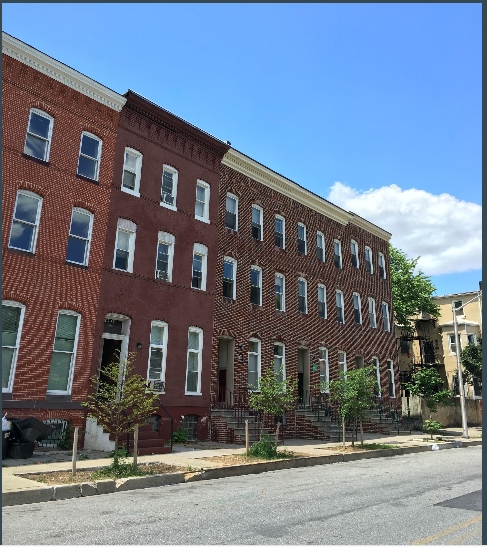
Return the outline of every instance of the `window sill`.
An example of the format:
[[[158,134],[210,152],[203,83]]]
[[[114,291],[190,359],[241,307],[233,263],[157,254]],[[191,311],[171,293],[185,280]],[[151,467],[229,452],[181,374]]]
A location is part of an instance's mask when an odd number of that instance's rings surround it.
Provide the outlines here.
[[[172,279],[167,279],[159,278],[155,277],[155,280],[158,282],[167,283],[171,284],[172,283]]]
[[[256,304],[251,302],[252,309],[256,309],[261,310],[263,309],[263,306],[260,304]]]
[[[190,287],[190,289],[197,292],[202,293],[206,292],[206,288],[200,288],[194,287]]]
[[[286,251],[285,247],[281,247],[277,245],[275,245],[275,250],[280,251],[284,251],[284,252]]]
[[[22,152],[22,157],[31,161],[33,161],[40,164],[45,166],[48,167],[50,166],[50,162],[48,161],[43,160],[27,154],[24,152],[23,154]]]
[[[8,247],[7,250],[9,253],[22,255],[34,257],[35,256],[35,252],[23,250],[21,249],[12,248]]]
[[[99,181],[96,179],[92,179],[83,175],[76,173],[76,177],[82,180],[89,182],[93,184],[99,185]]]
[[[195,215],[195,220],[197,220],[207,224],[210,224],[210,220],[206,218],[200,217]]]
[[[285,315],[286,311],[284,310],[274,310],[276,314],[281,315]]]
[[[46,397],[45,400],[48,401],[54,402],[55,401],[67,401],[71,402],[72,401],[71,394],[63,393],[58,393],[52,392],[54,393],[46,393]]]
[[[164,202],[160,202],[160,206],[164,207],[165,208],[169,209],[173,211],[177,211],[177,207],[175,205],[171,205]]]
[[[88,270],[88,266],[68,261],[66,261],[65,264],[66,265],[74,267],[85,270]]]
[[[121,191],[127,194],[131,195],[135,197],[140,198],[140,193],[137,191],[132,191],[128,189],[121,186]]]
[[[232,304],[236,303],[236,299],[231,298],[223,296],[223,302],[226,303]]]
[[[202,396],[202,393],[189,392],[185,392],[185,395],[190,396]]]
[[[2,399],[5,400],[12,400],[12,391],[7,389],[7,390],[2,389]]]
[[[133,273],[133,272],[126,270],[124,270],[113,267],[113,270],[116,272],[118,272],[132,275]]]
[[[298,310],[299,314],[305,316],[309,315],[307,314],[309,313],[305,312]]]
[[[226,232],[231,235],[237,235],[238,231],[238,229],[228,228],[230,227],[225,226]]]

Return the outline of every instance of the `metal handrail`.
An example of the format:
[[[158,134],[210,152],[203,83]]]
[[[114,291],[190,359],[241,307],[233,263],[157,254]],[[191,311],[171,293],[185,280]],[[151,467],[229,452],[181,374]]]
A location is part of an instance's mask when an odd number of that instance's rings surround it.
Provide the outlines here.
[[[170,419],[170,449],[172,453],[173,446],[173,442],[174,420],[170,413],[159,399],[156,399],[159,405],[164,411]]]

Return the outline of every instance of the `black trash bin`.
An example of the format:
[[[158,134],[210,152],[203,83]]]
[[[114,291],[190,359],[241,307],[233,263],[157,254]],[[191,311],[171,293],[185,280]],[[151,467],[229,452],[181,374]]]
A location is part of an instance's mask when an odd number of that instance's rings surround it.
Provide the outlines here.
[[[9,442],[7,452],[9,458],[16,459],[24,459],[32,457],[34,452],[35,444],[34,442]]]
[[[39,441],[41,441],[46,438],[52,433],[53,429],[52,427],[33,417],[30,417],[25,419],[16,419],[14,418],[10,419],[12,426],[15,431],[15,436],[16,440],[26,443],[33,443]]]

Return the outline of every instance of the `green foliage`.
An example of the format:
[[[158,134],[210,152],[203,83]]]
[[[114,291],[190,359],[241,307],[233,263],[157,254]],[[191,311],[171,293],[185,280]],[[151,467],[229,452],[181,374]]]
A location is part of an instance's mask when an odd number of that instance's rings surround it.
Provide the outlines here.
[[[270,367],[265,371],[259,379],[258,386],[259,391],[250,393],[249,398],[249,405],[252,410],[262,412],[260,413],[277,416],[283,414],[288,410],[294,407],[297,397],[295,394],[297,387],[297,379],[293,380],[287,378],[282,381],[278,381],[278,377],[283,377],[283,367],[281,366],[278,375],[274,370],[274,362]]]
[[[440,390],[444,382],[434,368],[421,368],[412,375],[412,383],[404,383],[404,389],[409,390],[412,395],[421,396],[425,401],[426,404],[431,414],[437,411],[438,404],[447,404],[452,396],[451,390]]]
[[[250,456],[256,457],[264,459],[275,459],[278,457],[277,448],[274,442],[269,435],[262,435],[261,439],[250,447],[249,452]]]
[[[363,448],[367,450],[390,449],[399,448],[399,446],[397,445],[381,443],[362,443],[364,444],[360,447]]]
[[[79,453],[78,458],[80,460],[87,460],[89,459],[89,455],[84,453]]]
[[[461,362],[463,366],[464,378],[465,382],[472,383],[475,376],[480,383],[482,379],[482,340],[479,339],[479,345],[469,344],[461,351]]]
[[[429,313],[433,317],[438,317],[440,312],[439,306],[434,303],[432,297],[436,289],[432,282],[430,277],[426,276],[420,269],[417,273],[414,273],[419,257],[410,260],[403,251],[395,248],[389,244],[390,275],[391,279],[393,307],[395,316],[395,323],[410,332],[414,330],[414,318],[421,312]]]
[[[152,474],[150,470],[142,470],[138,468],[134,468],[133,463],[124,461],[123,459],[119,459],[116,463],[115,460],[111,465],[99,470],[95,471],[92,476],[94,480],[111,478],[114,479],[125,478],[135,476],[145,476],[149,474]]]
[[[443,426],[442,422],[438,422],[433,420],[425,420],[423,423],[423,429],[425,432],[429,432],[431,435],[431,439],[433,439],[433,433],[439,431]]]
[[[117,450],[117,456],[120,460],[129,456],[129,454],[126,447],[125,446],[123,447],[119,447]],[[114,458],[115,456],[115,450],[113,450],[109,452],[109,457]]]
[[[188,432],[180,427],[175,431],[173,433],[173,443],[179,444],[183,444],[187,442],[188,436]]]
[[[62,435],[57,444],[58,448],[62,450],[68,450],[72,449],[74,437],[74,429],[72,425],[72,421],[69,419],[63,432]]]

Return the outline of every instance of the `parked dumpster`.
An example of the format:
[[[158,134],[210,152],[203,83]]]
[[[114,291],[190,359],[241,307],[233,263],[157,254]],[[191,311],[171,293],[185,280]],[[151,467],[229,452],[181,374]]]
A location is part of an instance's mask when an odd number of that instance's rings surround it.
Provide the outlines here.
[[[7,457],[17,459],[24,459],[32,457],[36,442],[47,438],[53,430],[53,428],[33,417],[30,417],[25,419],[9,418],[11,425],[6,449]]]

